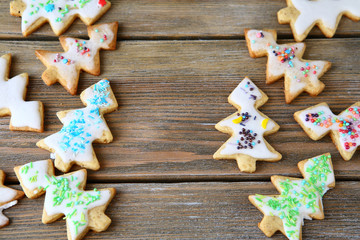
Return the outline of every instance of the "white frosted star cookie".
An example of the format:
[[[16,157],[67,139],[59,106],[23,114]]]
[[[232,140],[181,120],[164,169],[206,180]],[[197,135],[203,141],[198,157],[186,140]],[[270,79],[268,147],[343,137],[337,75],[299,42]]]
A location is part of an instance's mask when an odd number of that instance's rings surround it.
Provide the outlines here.
[[[360,20],[360,1],[356,0],[286,0],[288,7],[280,10],[278,13],[278,20],[280,24],[290,24],[295,40],[299,42],[303,41],[307,36],[313,27],[317,25],[326,37],[333,37],[335,33],[342,16],[346,16],[354,21]]]

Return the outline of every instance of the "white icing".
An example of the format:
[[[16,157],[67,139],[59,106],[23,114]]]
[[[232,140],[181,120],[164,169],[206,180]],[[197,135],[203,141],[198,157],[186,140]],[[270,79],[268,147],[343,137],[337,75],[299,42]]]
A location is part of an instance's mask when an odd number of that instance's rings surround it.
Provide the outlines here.
[[[8,222],[8,218],[4,215],[2,211],[11,207],[17,204],[17,203],[16,199],[15,201],[10,202],[6,204],[0,206],[0,227],[4,226]]]
[[[72,89],[77,88],[80,69],[87,71],[89,71],[98,67],[94,65],[99,63],[93,59],[98,53],[101,48],[105,49],[109,48],[109,45],[113,40],[115,36],[113,31],[109,26],[109,24],[100,24],[94,31],[90,33],[90,40],[85,40],[70,38],[65,38],[65,46],[63,46],[67,51],[63,53],[46,53],[46,67],[56,67],[59,78],[65,80],[68,89]],[[87,49],[85,52],[85,48]]]
[[[21,167],[18,174],[20,175],[22,186],[26,188],[27,190],[36,194],[38,189],[42,187],[47,182],[46,177],[45,177],[49,167],[49,163],[46,159],[42,161],[32,162],[24,165]]]
[[[302,57],[305,46],[303,43],[285,44],[278,45],[270,32],[255,30],[249,30],[246,36],[249,40],[251,51],[255,52],[264,51],[266,52],[268,56],[267,71],[268,77],[277,79],[285,75],[285,81],[289,81],[289,89],[285,83],[285,95],[289,91],[290,95],[298,95],[308,87],[315,88],[319,88],[321,84],[318,78],[324,71],[324,66],[328,63],[324,61],[312,61],[302,60]],[[288,59],[283,62],[279,61],[279,55],[274,55],[280,52],[285,51],[285,49],[292,50],[288,55],[292,59]],[[263,37],[259,37],[260,31],[263,35]]]
[[[345,151],[352,151],[358,147],[360,143],[360,117],[359,112],[360,108],[356,106],[352,106],[353,110],[356,109],[357,113],[353,114],[351,112],[345,111],[339,115],[334,115],[328,106],[320,105],[319,106],[310,108],[303,111],[299,114],[299,118],[305,127],[311,129],[311,132],[316,134],[317,137],[319,137],[329,132],[329,131],[333,131],[336,133],[335,137],[339,138],[340,144],[341,149]],[[354,137],[352,138],[346,133],[340,133],[339,130],[347,130],[346,126],[339,126],[339,123],[336,123],[336,119],[350,123],[351,121],[351,127]],[[312,123],[310,118],[308,122],[306,119],[306,114],[317,114],[322,111],[322,114],[318,116],[322,120],[320,124],[323,123],[323,126],[316,124]],[[347,150],[345,146],[346,142],[356,143],[356,145],[350,146]],[[330,122],[331,122],[326,128],[325,124]],[[348,117],[351,116],[351,118]]]
[[[103,11],[103,7],[99,4],[99,0],[74,0],[76,1],[68,0],[21,0],[25,3],[26,7],[22,14],[22,33],[26,32],[33,24],[41,18],[44,18],[48,20],[53,30],[58,33],[62,31],[62,30],[75,15],[79,15],[82,19],[86,19],[88,20],[97,18]],[[108,2],[106,2],[105,6],[111,4]],[[53,8],[50,6],[53,5]]]
[[[299,35],[303,35],[307,30],[312,25],[316,22],[322,22],[326,28],[330,29],[335,31],[337,21],[337,17],[344,12],[348,12],[360,18],[360,0],[318,0],[314,1],[306,0],[291,0],[294,6],[300,13],[296,20],[294,25],[296,33]]]
[[[93,160],[93,151],[92,142],[102,137],[104,132],[110,132],[110,131],[100,111],[101,108],[111,106],[113,102],[110,97],[110,86],[108,80],[102,80],[93,86],[85,90],[85,94],[87,107],[80,109],[69,111],[64,118],[61,119],[64,126],[61,131],[51,135],[44,139],[44,143],[51,148],[54,153],[59,156],[63,162],[68,163],[73,161],[84,162]]]
[[[307,160],[304,166],[305,172],[304,180],[299,179],[295,180],[291,180],[287,179],[286,181],[282,180],[276,185],[281,187],[281,192],[283,195],[276,196],[274,197],[258,195],[252,196],[252,199],[259,208],[260,208],[264,215],[269,216],[276,216],[282,219],[285,232],[289,240],[299,240],[301,226],[304,224],[303,220],[306,219],[311,220],[310,215],[321,213],[322,197],[329,189],[328,185],[335,182],[334,173],[329,159],[324,161],[329,168],[330,172],[325,172],[323,166],[314,169],[315,171],[311,170],[316,164],[316,158]],[[298,216],[296,214],[293,222],[295,226],[287,224],[287,217],[286,212],[287,208],[300,212]],[[274,204],[275,208],[265,204],[275,200],[284,201],[280,207]],[[314,172],[317,180],[313,183],[310,176]],[[288,184],[290,190],[286,193],[285,186],[280,184]],[[314,188],[314,185],[317,189],[321,189],[320,192]],[[291,201],[287,200],[289,199],[294,199]],[[294,206],[290,206],[293,202]],[[293,232],[293,234],[289,233]]]
[[[45,197],[44,208],[49,216],[63,213],[66,216],[76,211],[72,217],[66,219],[67,221],[67,225],[70,231],[72,239],[76,239],[88,226],[88,211],[95,207],[100,206],[105,204],[110,200],[111,194],[109,190],[99,190],[99,199],[87,205],[82,204],[76,205],[75,203],[73,207],[66,207],[67,204],[71,204],[71,202],[83,201],[90,201],[86,199],[88,193],[92,196],[97,196],[96,191],[82,191],[78,189],[76,185],[85,181],[84,177],[84,173],[81,171],[77,171],[70,175],[72,176],[62,177],[56,177],[56,179],[65,178],[69,180],[69,186],[73,195],[75,195],[79,193],[82,194],[77,201],[75,196],[71,200],[67,199],[63,201],[60,205],[55,205],[53,200],[56,195],[52,193],[56,191],[57,187],[51,184],[48,189]],[[82,226],[78,226],[77,234],[76,231],[76,227],[73,221],[77,221],[81,222]],[[72,177],[77,180],[71,181]],[[82,221],[79,219],[83,218]]]
[[[44,209],[47,215],[51,216],[59,214],[64,214],[67,221],[67,225],[72,239],[76,239],[80,235],[88,228],[88,211],[96,207],[107,204],[111,197],[111,192],[108,190],[102,190],[84,191],[78,188],[86,182],[85,173],[81,171],[74,172],[70,174],[56,177],[48,175],[49,166],[48,161],[40,161],[27,164],[21,167],[20,172],[20,181],[25,190],[32,191],[35,189],[44,189],[46,193],[44,205]],[[34,181],[29,180],[36,176]]]
[[[257,109],[254,106],[255,102],[261,98],[262,96],[259,90],[253,82],[250,79],[246,78],[234,89],[229,98],[232,102],[241,107],[241,113],[248,113],[251,117],[247,120],[237,124],[232,121],[239,117],[236,113],[220,122],[219,121],[219,125],[225,127],[230,127],[234,133],[232,137],[225,143],[225,147],[221,150],[220,154],[225,155],[240,154],[239,153],[248,155],[258,159],[271,159],[277,157],[276,153],[274,153],[268,149],[264,141],[263,136],[264,133],[274,128],[276,124],[270,119],[269,119],[265,129],[261,126],[262,122],[265,118],[261,116]],[[243,135],[238,134],[243,128],[250,130],[257,134],[256,138],[254,142],[255,144],[252,149],[248,147],[245,149],[238,149],[238,141]],[[257,142],[259,139],[260,143]]]
[[[0,185],[0,206],[2,203],[6,203],[13,200],[16,196],[17,195],[17,191],[7,187],[1,187]]]
[[[42,126],[41,125],[42,122],[40,110],[40,102],[36,101],[32,101],[24,102],[24,93],[26,90],[28,79],[20,75],[19,75],[8,80],[6,80],[7,76],[6,75],[7,69],[9,69],[9,62],[5,58],[1,57],[0,60],[0,110],[5,109],[9,109],[11,113],[11,125],[17,128],[28,127],[34,129],[40,130]]]

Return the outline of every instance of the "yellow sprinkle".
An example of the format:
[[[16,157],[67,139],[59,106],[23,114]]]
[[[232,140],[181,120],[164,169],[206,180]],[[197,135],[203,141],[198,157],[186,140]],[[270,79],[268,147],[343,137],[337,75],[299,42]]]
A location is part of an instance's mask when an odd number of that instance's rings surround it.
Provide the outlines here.
[[[263,129],[266,129],[267,125],[269,119],[266,119],[262,120],[262,121],[261,125]]]
[[[240,117],[231,121],[235,124],[237,124],[241,123],[243,118],[242,117],[241,115]]]

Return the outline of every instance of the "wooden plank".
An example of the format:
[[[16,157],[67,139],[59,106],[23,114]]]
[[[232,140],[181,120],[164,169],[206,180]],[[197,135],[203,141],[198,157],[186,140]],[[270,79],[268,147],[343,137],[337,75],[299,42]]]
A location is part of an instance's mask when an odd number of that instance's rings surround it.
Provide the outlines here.
[[[271,183],[257,182],[250,183],[232,182],[222,183],[215,182],[211,183],[189,183],[167,184],[154,183],[148,184],[104,184],[89,185],[89,189],[94,188],[115,187],[118,193],[106,211],[107,215],[112,219],[112,223],[107,231],[99,234],[89,233],[85,239],[192,239],[196,238],[205,239],[266,239],[265,235],[258,229],[257,224],[262,220],[262,215],[247,199],[248,195],[256,193],[267,194],[278,194]],[[325,212],[325,220],[306,220],[303,229],[303,239],[359,239],[360,209],[359,200],[360,182],[338,182],[336,187],[324,196],[323,201]],[[6,215],[10,217],[12,223],[7,227],[1,229],[0,238],[5,239],[66,239],[65,220],[46,225],[41,223],[41,219],[44,197],[34,200],[26,199],[20,200],[18,205],[5,211]],[[276,233],[272,240],[286,239],[282,234]]]
[[[254,59],[250,58],[244,41],[120,41],[120,47],[117,51],[102,52],[101,77],[96,77],[82,73],[79,89],[83,90],[103,77],[109,78],[120,106],[117,112],[105,115],[114,136],[114,142],[110,144],[95,144],[95,150],[101,164],[101,171],[90,172],[90,181],[170,181],[227,179],[231,180],[268,179],[271,174],[300,175],[296,166],[298,161],[327,152],[331,152],[338,179],[360,179],[360,154],[356,153],[350,162],[343,161],[328,136],[316,142],[306,135],[292,117],[294,112],[324,101],[328,103],[337,114],[358,99],[359,73],[360,58],[354,56],[353,51],[360,47],[360,39],[309,40],[306,58],[328,60],[333,61],[333,67],[322,79],[326,86],[325,90],[317,98],[303,94],[290,105],[284,103],[283,80],[271,85],[264,85],[266,58]],[[45,86],[40,78],[42,71],[46,68],[35,58],[34,49],[61,50],[57,42],[0,41],[0,53],[10,52],[14,54],[11,76],[27,71],[30,75],[28,100],[41,100],[45,105],[45,133],[41,134],[34,133],[12,132],[8,130],[9,118],[0,118],[0,167],[9,175],[8,182],[17,182],[12,170],[14,166],[49,158],[48,152],[37,148],[34,144],[40,139],[60,130],[62,126],[54,114],[58,111],[83,107],[78,96],[70,96],[59,84],[49,87]],[[227,103],[227,96],[245,76],[249,76],[269,97],[270,101],[260,110],[280,124],[280,131],[266,138],[283,155],[283,159],[276,163],[258,163],[257,173],[252,174],[240,173],[234,161],[220,161],[212,159],[212,155],[229,136],[214,130],[214,124],[233,113],[236,109]]]
[[[285,0],[254,0],[250,1],[242,0],[225,0],[221,1],[215,0],[189,1],[167,0],[111,0],[112,6],[110,10],[101,18],[99,22],[104,22],[119,21],[120,25],[119,38],[126,39],[157,39],[161,38],[168,39],[191,38],[244,38],[243,28],[273,28],[279,30],[279,35],[292,36],[289,25],[279,25],[277,19],[277,11],[287,6]],[[2,24],[0,31],[0,38],[17,38],[22,37],[20,25],[22,19],[10,16],[8,7],[1,8],[0,21]],[[347,18],[342,18],[337,32],[337,36],[359,35],[359,23],[353,22]],[[86,36],[87,34],[85,25],[80,20],[76,20],[72,27],[65,34],[74,36]],[[49,38],[54,36],[48,24],[38,31],[30,35],[29,39]],[[317,28],[310,33],[310,37],[324,37]],[[2,6],[9,6],[9,1],[2,0]]]

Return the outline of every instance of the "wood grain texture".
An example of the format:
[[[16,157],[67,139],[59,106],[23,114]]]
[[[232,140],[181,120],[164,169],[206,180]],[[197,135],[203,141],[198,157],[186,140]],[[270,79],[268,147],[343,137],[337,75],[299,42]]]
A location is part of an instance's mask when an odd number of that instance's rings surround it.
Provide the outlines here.
[[[111,0],[112,5],[110,10],[98,21],[98,23],[118,21],[120,25],[119,39],[178,39],[201,38],[244,38],[243,28],[260,28],[277,29],[279,32],[279,36],[292,36],[289,25],[279,25],[277,19],[277,11],[287,6],[285,0],[258,0],[254,1],[238,0],[202,0],[198,1],[188,0]],[[0,38],[23,38],[21,32],[20,27],[21,19],[10,16],[9,9],[9,1],[1,0],[0,4],[7,7],[1,8],[0,21],[2,25],[0,32]],[[359,36],[360,32],[359,23],[354,22],[344,17],[340,22],[336,36]],[[76,20],[75,22],[65,34],[72,36],[87,36],[86,27],[80,20]],[[48,24],[37,31],[30,35],[27,39],[54,39],[54,35]],[[325,37],[318,28],[314,28],[308,37]]]
[[[266,239],[265,235],[258,229],[257,224],[262,220],[262,213],[248,202],[248,195],[256,193],[263,194],[278,194],[271,183],[257,182],[247,182],[241,183],[229,182],[225,183],[213,182],[211,183],[189,183],[167,184],[156,183],[140,184],[103,184],[89,185],[87,189],[98,188],[115,187],[118,192],[105,213],[112,219],[112,223],[107,231],[96,234],[90,231],[84,239],[218,239]],[[336,187],[326,193],[323,199],[325,220],[306,220],[303,229],[303,239],[358,239],[360,219],[359,215],[360,207],[358,195],[360,188],[360,182],[338,182]],[[26,199],[20,200],[19,204],[5,211],[6,215],[11,219],[11,224],[0,231],[0,239],[13,239],[16,231],[16,239],[40,239],[66,239],[65,221],[61,220],[51,224],[45,225],[41,223],[41,217],[44,197],[34,200]],[[287,239],[280,233],[276,233],[272,240]]]
[[[265,68],[266,58],[251,59],[244,41],[231,40],[195,41],[120,41],[117,51],[105,51],[101,53],[101,76],[95,77],[85,73],[81,74],[79,93],[103,77],[110,79],[112,87],[119,103],[119,108],[116,112],[104,115],[114,136],[114,142],[110,144],[95,144],[95,149],[101,165],[101,170],[89,174],[90,181],[145,181],[230,180],[268,180],[272,174],[293,174],[300,176],[296,165],[298,161],[330,151],[333,157],[334,168],[338,179],[360,179],[359,151],[350,162],[343,161],[328,136],[316,142],[310,139],[295,121],[293,117],[294,112],[321,102],[327,102],[336,114],[358,100],[359,72],[360,59],[353,54],[353,49],[358,49],[360,45],[360,38],[341,39],[309,40],[305,58],[332,61],[333,67],[321,79],[326,85],[325,90],[316,98],[303,93],[290,105],[285,104],[282,80],[270,85],[265,84]],[[20,132],[12,132],[8,130],[9,118],[0,118],[0,168],[7,173],[9,182],[17,182],[12,170],[14,166],[49,158],[49,153],[34,146],[37,141],[61,129],[61,125],[55,114],[58,111],[83,107],[78,96],[71,96],[59,85],[45,86],[40,77],[45,68],[35,57],[34,49],[44,49],[52,51],[61,50],[58,42],[38,41],[0,41],[0,53],[13,52],[13,64],[11,76],[27,71],[31,77],[27,100],[41,100],[45,107],[45,132],[41,134]],[[267,137],[268,142],[283,155],[283,159],[275,163],[258,162],[256,174],[240,174],[235,161],[213,160],[212,155],[229,136],[215,130],[214,125],[222,119],[233,113],[235,109],[226,100],[230,93],[245,76],[249,76],[269,97],[269,102],[259,109],[280,125],[280,132]]]

